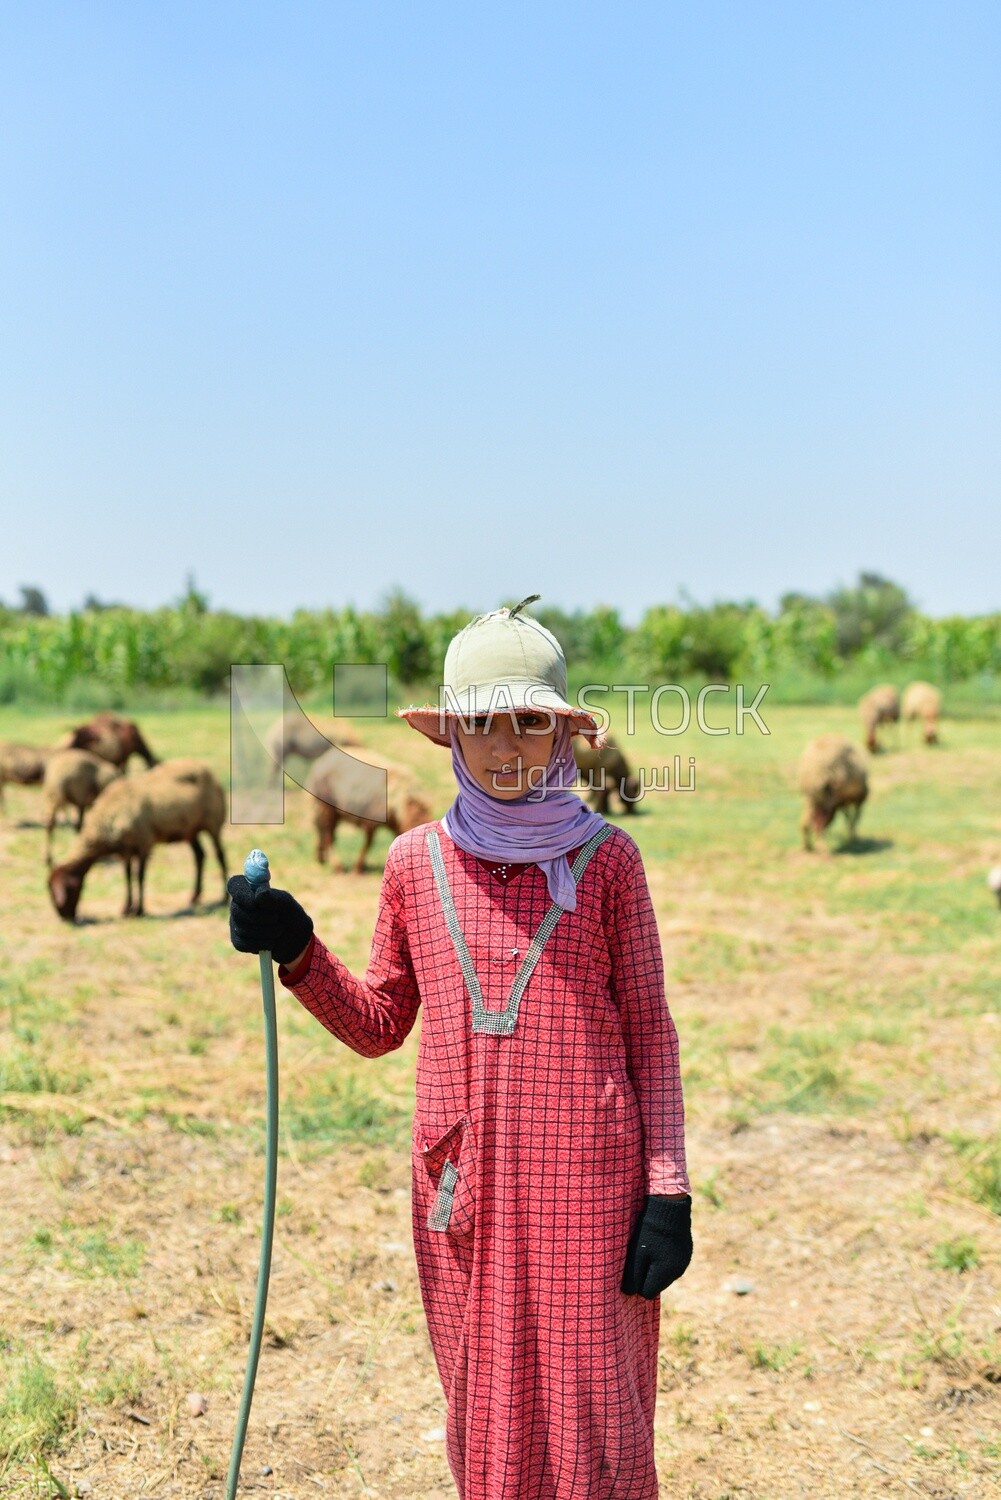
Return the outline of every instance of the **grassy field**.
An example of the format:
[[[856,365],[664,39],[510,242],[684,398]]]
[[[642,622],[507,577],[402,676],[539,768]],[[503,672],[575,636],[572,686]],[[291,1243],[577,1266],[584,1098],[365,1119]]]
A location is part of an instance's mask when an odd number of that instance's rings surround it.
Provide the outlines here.
[[[651,793],[626,824],[643,849],[661,927],[672,1008],[682,1041],[696,1214],[696,1260],[664,1300],[657,1438],[663,1494],[729,1500],[917,1494],[944,1499],[1001,1495],[1001,912],[984,884],[987,867],[1001,859],[1001,750],[996,719],[946,720],[940,748],[926,749],[905,731],[871,765],[871,791],[856,846],[807,855],[799,848],[795,766],[805,741],[827,729],[858,735],[852,709],[776,707],[766,717],[771,735],[659,737],[641,725],[629,753],[644,766],[695,762],[695,792]],[[263,1052],[256,962],[230,950],[223,910],[186,911],[192,864],[186,848],[158,849],[148,872],[146,920],[123,922],[121,869],[100,865],[89,874],[76,927],[58,922],[45,891],[39,790],[11,787],[0,823],[0,1186],[0,1491],[5,1496],[221,1497],[243,1371],[256,1272],[263,1161]],[[442,1449],[443,1404],[424,1327],[410,1242],[407,1144],[416,1040],[377,1063],[354,1057],[284,994],[279,1002],[283,1121],[277,1237],[268,1326],[243,1469],[247,1490],[278,1497],[355,1496],[434,1500],[454,1495]],[[284,827],[226,829],[231,869],[260,841],[329,944],[359,971],[364,965],[388,838],[377,839],[373,873],[358,878],[316,866],[305,796],[290,787]],[[141,725],[158,754],[203,754],[224,777],[230,753],[224,709],[144,713]],[[360,721],[367,742],[420,768],[437,812],[449,801],[449,758],[398,724]],[[0,737],[49,742],[65,727],[65,714],[0,710]],[[216,899],[220,873],[206,863],[206,896]]]

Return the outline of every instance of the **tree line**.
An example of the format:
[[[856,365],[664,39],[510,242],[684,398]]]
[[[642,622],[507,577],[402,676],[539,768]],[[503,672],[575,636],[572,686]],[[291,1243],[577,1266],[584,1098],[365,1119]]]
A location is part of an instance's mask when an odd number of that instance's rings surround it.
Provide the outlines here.
[[[394,682],[411,689],[435,684],[449,639],[476,611],[465,608],[427,615],[400,589],[388,595],[379,609],[296,610],[287,620],[213,609],[191,579],[184,596],[170,606],[146,611],[89,597],[81,608],[59,615],[50,613],[40,588],[23,588],[21,606],[0,606],[0,701],[43,695],[58,701],[75,681],[93,680],[121,695],[137,689],[181,689],[200,694],[225,692],[232,663],[283,662],[295,691],[306,695],[330,685],[332,663],[385,663]],[[753,601],[698,604],[689,600],[649,607],[636,625],[625,625],[618,610],[606,606],[570,611],[538,604],[531,612],[561,639],[573,679],[659,681],[767,679],[797,672],[813,681],[833,680],[850,669],[858,673],[928,675],[942,684],[1001,676],[1001,614],[936,618],[920,613],[901,586],[877,574],[863,572],[855,583],[819,597],[791,591],[772,612]]]

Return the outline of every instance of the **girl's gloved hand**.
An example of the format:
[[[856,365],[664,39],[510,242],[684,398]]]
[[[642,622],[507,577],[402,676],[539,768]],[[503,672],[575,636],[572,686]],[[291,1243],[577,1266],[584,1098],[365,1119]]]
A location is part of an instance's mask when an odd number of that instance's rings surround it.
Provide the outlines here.
[[[691,1228],[691,1198],[676,1199],[660,1195],[651,1195],[646,1198],[640,1218],[629,1241],[621,1289],[623,1293],[654,1299],[683,1274],[691,1260],[693,1247]]]
[[[308,943],[313,930],[312,919],[289,892],[267,886],[254,889],[243,875],[233,875],[226,884],[231,900],[229,912],[230,938],[237,951],[255,953],[268,949],[279,964],[288,964],[301,953]]]

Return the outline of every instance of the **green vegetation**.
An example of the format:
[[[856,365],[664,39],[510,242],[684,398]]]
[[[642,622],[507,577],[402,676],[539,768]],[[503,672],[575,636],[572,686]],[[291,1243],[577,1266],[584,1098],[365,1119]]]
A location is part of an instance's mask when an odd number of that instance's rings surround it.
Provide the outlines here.
[[[996,702],[1001,668],[1001,615],[933,619],[918,613],[899,586],[874,574],[862,574],[856,585],[837,589],[824,599],[789,592],[773,614],[754,602],[663,604],[649,608],[635,627],[625,626],[616,610],[605,606],[570,612],[540,604],[534,612],[562,641],[574,683],[610,681],[768,681],[774,701],[828,702],[852,700],[878,676],[901,681],[921,676],[953,686],[952,696],[977,704]],[[320,611],[297,610],[288,621],[212,610],[206,597],[191,584],[175,606],[146,611],[91,601],[63,617],[37,609],[0,607],[0,703],[48,702],[82,710],[143,702],[143,695],[167,694],[177,701],[225,690],[232,662],[284,662],[295,691],[303,696],[327,688],[333,662],[385,663],[393,683],[411,687],[435,683],[449,638],[473,615],[470,607],[424,617],[415,602],[399,591],[390,594],[379,611],[361,612],[350,606]]]
[[[714,1208],[723,1208],[726,1203],[726,1199],[719,1185],[718,1178],[718,1171],[714,1169],[709,1172],[704,1180],[695,1184],[696,1192]]]
[[[769,1344],[756,1339],[749,1356],[752,1369],[766,1369],[778,1372],[785,1370],[795,1359],[801,1351],[801,1342],[793,1341],[786,1343]]]
[[[135,1277],[141,1269],[145,1258],[145,1245],[133,1237],[117,1238],[101,1227],[80,1228],[65,1220],[56,1231],[44,1225],[36,1229],[31,1236],[31,1247],[45,1255],[54,1254],[62,1267],[86,1277],[106,1276],[115,1279],[127,1279]]]
[[[283,1117],[294,1140],[308,1144],[328,1146],[344,1142],[372,1145],[394,1145],[403,1142],[409,1125],[409,1113],[367,1091],[353,1075],[330,1071],[321,1078],[313,1080],[302,1095],[293,1095],[284,1106]]]
[[[144,1392],[154,1380],[153,1373],[145,1362],[141,1360],[111,1367],[97,1383],[93,1392],[95,1399],[104,1405],[124,1404],[133,1406],[141,1400]]]
[[[71,1430],[76,1420],[78,1393],[74,1383],[60,1380],[38,1355],[22,1355],[16,1364],[9,1365],[0,1390],[0,1477],[15,1462],[55,1450]]]
[[[78,1092],[86,1083],[86,1075],[82,1073],[71,1075],[60,1073],[30,1049],[15,1047],[5,1055],[0,1056],[0,1093],[44,1093],[67,1094]]]
[[[18,1096],[54,1095],[61,1098],[79,1095],[89,1082],[89,1073],[81,1067],[60,1067],[51,1058],[51,1037],[56,1030],[72,1031],[65,1004],[23,979],[15,980],[0,973],[0,1110],[0,1120],[19,1111]],[[83,1120],[76,1108],[55,1109],[45,1111],[50,1117],[59,1119],[63,1129],[76,1132]]]
[[[942,1242],[935,1248],[932,1257],[933,1264],[940,1268],[961,1273],[974,1268],[980,1264],[980,1256],[975,1242],[969,1235]]]
[[[961,1158],[963,1168],[960,1180],[961,1187],[971,1198],[996,1214],[1001,1216],[1001,1142],[996,1137],[985,1140],[955,1133],[950,1136],[951,1144],[955,1147]]]
[[[876,1094],[872,1086],[857,1084],[850,1069],[820,1057],[797,1058],[795,1054],[781,1052],[760,1071],[758,1077],[762,1086],[760,1096],[762,1107],[783,1109],[795,1113],[807,1113],[863,1110],[873,1103]]]

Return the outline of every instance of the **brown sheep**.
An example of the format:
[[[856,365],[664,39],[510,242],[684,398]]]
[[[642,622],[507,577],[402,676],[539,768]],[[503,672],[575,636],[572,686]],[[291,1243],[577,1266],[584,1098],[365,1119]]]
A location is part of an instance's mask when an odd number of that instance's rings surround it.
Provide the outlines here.
[[[881,748],[875,733],[881,724],[900,721],[900,699],[896,688],[890,684],[882,684],[873,688],[859,700],[859,708],[861,713],[867,748],[873,753],[877,753]]]
[[[58,813],[65,806],[75,807],[78,811],[76,827],[78,832],[82,826],[85,811],[94,803],[102,790],[122,772],[105,760],[86,751],[69,749],[57,751],[48,761],[43,780],[43,794],[46,805],[46,864],[51,865],[52,835]]]
[[[805,799],[800,825],[805,850],[813,850],[813,832],[820,834],[827,828],[838,810],[842,810],[848,823],[849,839],[854,838],[862,807],[868,795],[868,774],[862,754],[849,739],[829,733],[810,742],[804,751],[799,766],[799,788]]]
[[[338,823],[342,820],[363,829],[365,837],[354,868],[359,875],[364,872],[366,858],[377,828],[385,826],[396,836],[431,820],[431,812],[410,769],[385,760],[368,750],[349,754],[335,747],[328,750],[313,766],[306,781],[306,789],[315,799],[313,819],[317,834],[316,858],[322,865],[335,842]],[[380,781],[373,782],[370,767],[385,771],[387,778],[385,800]]]
[[[134,722],[121,718],[113,713],[104,711],[94,715],[88,723],[79,726],[70,732],[66,747],[90,751],[118,767],[124,768],[131,754],[139,754],[151,768],[158,763]]]
[[[265,737],[263,743],[274,765],[271,775],[272,783],[278,780],[288,756],[299,756],[308,761],[316,761],[333,746],[356,746],[360,743],[350,731],[332,723],[328,734],[304,715],[296,714],[283,715],[272,724]]]
[[[925,744],[936,744],[938,740],[938,726],[942,701],[941,691],[925,681],[914,681],[905,689],[902,701],[902,714],[905,721],[922,720]]]
[[[3,790],[5,783],[24,785],[34,785],[42,782],[46,766],[54,751],[49,748],[37,747],[15,742],[0,743],[0,807],[3,807]]]
[[[83,826],[65,862],[50,872],[49,889],[58,914],[67,921],[74,921],[86,873],[96,861],[109,855],[119,855],[125,867],[126,899],[123,916],[143,916],[145,867],[156,843],[189,842],[197,867],[190,905],[195,906],[201,897],[204,854],[198,835],[205,830],[210,836],[223,876],[223,901],[226,897],[226,861],[219,835],[227,813],[224,789],[204,762],[193,758],[181,758],[161,763],[137,776],[116,778],[101,794],[85,816]],[[138,884],[137,900],[133,901],[133,868]]]
[[[633,814],[640,795],[640,782],[629,766],[623,753],[610,735],[599,749],[577,736],[574,741],[574,755],[580,777],[587,779],[589,800],[592,808],[603,816],[609,816],[611,792],[615,790],[624,813]]]

